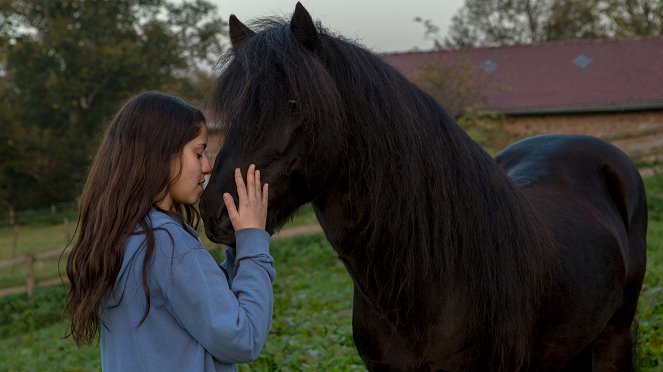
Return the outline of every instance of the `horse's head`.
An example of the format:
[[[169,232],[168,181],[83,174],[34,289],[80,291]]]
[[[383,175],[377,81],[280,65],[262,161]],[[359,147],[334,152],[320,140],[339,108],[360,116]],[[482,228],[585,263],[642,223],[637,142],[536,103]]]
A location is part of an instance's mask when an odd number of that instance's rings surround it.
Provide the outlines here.
[[[229,192],[238,200],[232,170],[239,168],[244,172],[252,162],[261,172],[262,181],[269,184],[269,209],[266,229],[271,234],[283,225],[298,207],[317,198],[338,176],[344,146],[341,127],[343,112],[335,84],[316,52],[321,46],[321,37],[307,11],[298,3],[290,23],[272,24],[256,33],[232,15],[229,21],[229,30],[232,47],[212,97],[212,109],[226,130],[226,136],[208,185],[200,203],[207,236],[213,241],[234,246],[234,233],[222,197],[223,192]]]

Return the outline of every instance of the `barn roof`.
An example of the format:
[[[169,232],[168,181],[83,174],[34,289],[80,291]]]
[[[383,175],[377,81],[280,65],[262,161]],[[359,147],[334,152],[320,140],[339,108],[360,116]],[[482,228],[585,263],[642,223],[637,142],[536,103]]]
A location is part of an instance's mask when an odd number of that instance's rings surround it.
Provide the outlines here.
[[[437,52],[415,52],[383,54],[381,58],[413,80],[417,69],[426,63],[438,58],[444,63],[464,60],[478,67],[484,76],[481,93],[486,100],[486,109],[512,114],[617,111],[652,109],[663,109],[663,36],[623,39],[600,39],[565,41],[523,45],[446,50]]]

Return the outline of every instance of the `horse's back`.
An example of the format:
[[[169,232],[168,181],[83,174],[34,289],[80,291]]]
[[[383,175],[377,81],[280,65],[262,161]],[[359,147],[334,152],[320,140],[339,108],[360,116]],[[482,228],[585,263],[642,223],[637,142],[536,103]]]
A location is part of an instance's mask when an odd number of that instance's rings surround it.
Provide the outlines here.
[[[550,311],[542,321],[544,328],[550,327],[551,334],[556,333],[553,329],[565,329],[569,334],[585,332],[585,337],[575,337],[576,340],[588,339],[590,345],[605,334],[607,328],[614,327],[630,328],[645,270],[645,239],[647,220],[646,199],[641,176],[631,160],[618,148],[598,138],[572,135],[543,135],[518,141],[498,154],[496,160],[529,201],[541,220],[548,225],[560,254],[562,274],[556,276],[558,281],[548,300],[562,311]],[[541,360],[558,348],[547,345],[538,353]],[[564,336],[552,336],[551,342],[565,342]],[[593,330],[584,324],[598,324]],[[582,348],[587,345],[580,344],[569,348]]]
[[[644,261],[644,239],[646,231],[647,217],[646,197],[643,182],[639,172],[628,156],[615,146],[596,137],[572,135],[542,135],[521,140],[509,146],[497,155],[496,160],[511,179],[531,202],[541,204],[541,208],[533,206],[541,215],[548,215],[561,208],[568,208],[576,212],[572,215],[567,213],[563,217],[571,222],[591,224],[587,219],[597,219],[594,223],[611,229],[619,235],[618,239],[627,251],[622,253],[638,261]],[[627,241],[630,238],[641,237],[640,242]]]
[[[592,136],[566,135],[543,135],[524,139],[513,144],[498,154],[496,160],[514,182],[524,190],[537,186],[547,187],[552,193],[556,190],[568,197],[594,200],[598,205],[606,201],[606,195],[627,228],[642,214],[641,210],[646,201],[642,179],[636,167],[626,154],[612,144]]]

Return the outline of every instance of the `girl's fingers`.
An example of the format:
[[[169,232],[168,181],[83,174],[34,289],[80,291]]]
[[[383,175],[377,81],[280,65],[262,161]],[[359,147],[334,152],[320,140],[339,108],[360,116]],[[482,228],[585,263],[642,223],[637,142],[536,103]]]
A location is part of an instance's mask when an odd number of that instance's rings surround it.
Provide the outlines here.
[[[257,200],[261,200],[262,198],[260,178],[260,172],[261,171],[257,170],[255,172],[255,188],[256,198]]]
[[[264,184],[262,187],[262,199],[263,205],[266,209],[268,205],[268,184]]]
[[[251,164],[248,169],[247,172],[247,181],[246,179],[247,188],[248,200],[251,201],[255,201],[256,199],[255,175],[255,165]]]
[[[235,222],[239,219],[239,214],[235,205],[234,201],[232,197],[229,193],[224,193],[223,196],[223,200],[228,212],[231,221],[235,226]]]
[[[241,172],[239,168],[236,168],[235,173],[235,178],[237,189],[239,201],[240,205],[248,198],[246,188]]]

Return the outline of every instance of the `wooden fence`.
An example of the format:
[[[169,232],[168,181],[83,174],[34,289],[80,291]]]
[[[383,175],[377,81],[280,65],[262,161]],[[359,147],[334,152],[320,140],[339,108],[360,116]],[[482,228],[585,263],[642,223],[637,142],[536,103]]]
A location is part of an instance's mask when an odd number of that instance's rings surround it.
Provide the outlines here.
[[[37,261],[55,258],[61,255],[66,258],[71,249],[69,246],[66,250],[62,248],[26,255],[14,257],[0,261],[0,270],[22,265],[25,265],[26,271],[26,277],[24,285],[7,288],[0,288],[0,297],[12,294],[26,293],[31,297],[36,287],[46,287],[69,282],[66,276],[45,279],[37,281],[35,277],[35,273],[34,268]],[[320,232],[321,230],[320,225],[305,225],[291,228],[280,232],[272,237],[272,240]]]
[[[35,278],[34,266],[36,261],[49,259],[57,257],[63,254],[63,248],[60,248],[33,254],[15,257],[0,261],[0,270],[21,265],[25,265],[26,269],[26,279],[24,285],[0,289],[0,296],[2,296],[27,292],[28,296],[32,296],[33,292],[36,287],[45,287],[68,282],[66,276],[46,279],[38,281]],[[69,253],[70,248],[68,248],[64,253],[65,255]]]

